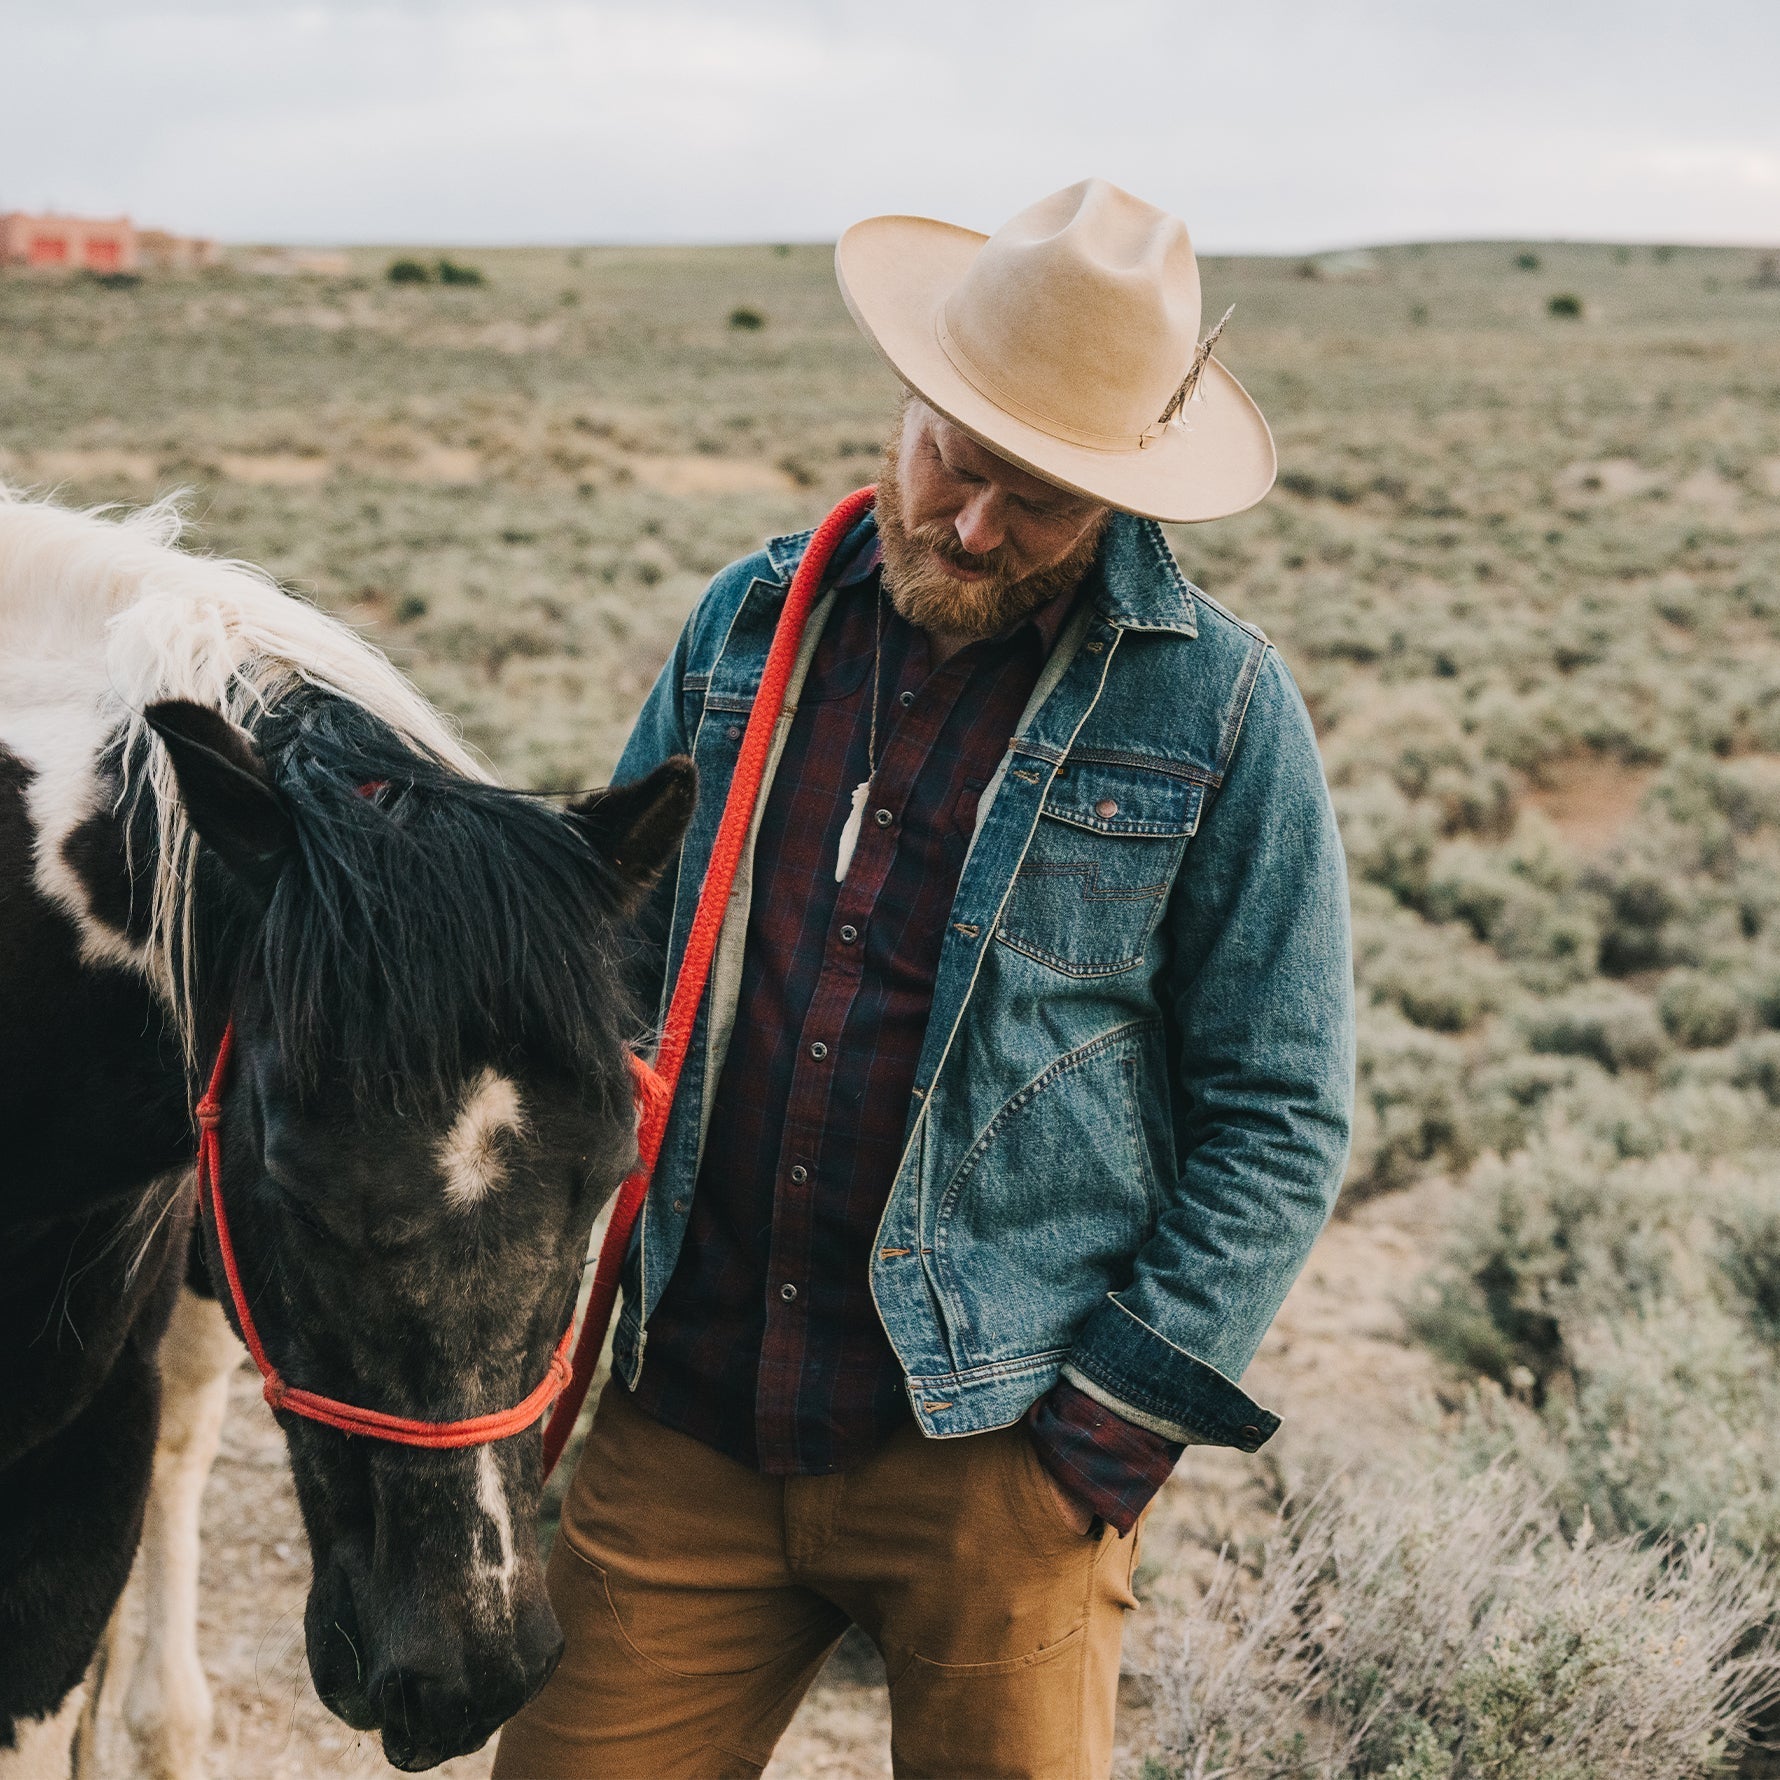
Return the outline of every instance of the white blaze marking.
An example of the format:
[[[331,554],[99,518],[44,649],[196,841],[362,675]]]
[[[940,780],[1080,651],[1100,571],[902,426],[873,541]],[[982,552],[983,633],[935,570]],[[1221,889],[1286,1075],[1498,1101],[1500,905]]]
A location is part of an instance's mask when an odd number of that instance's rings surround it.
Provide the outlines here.
[[[438,1146],[437,1158],[445,1179],[446,1197],[451,1204],[464,1210],[472,1207],[505,1182],[507,1172],[500,1138],[524,1131],[524,1117],[515,1083],[487,1067],[466,1092],[455,1121]]]
[[[484,1445],[477,1452],[477,1502],[494,1526],[499,1556],[498,1562],[477,1564],[480,1577],[498,1596],[503,1609],[510,1608],[517,1571],[517,1560],[511,1515],[492,1447]]]

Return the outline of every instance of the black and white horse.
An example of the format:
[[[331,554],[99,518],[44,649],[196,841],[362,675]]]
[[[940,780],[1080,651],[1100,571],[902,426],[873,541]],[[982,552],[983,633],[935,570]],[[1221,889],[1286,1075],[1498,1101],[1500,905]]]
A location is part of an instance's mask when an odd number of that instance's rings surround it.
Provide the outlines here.
[[[125,1704],[144,1767],[172,1777],[200,1771],[209,1705],[195,1650],[196,1516],[238,1347],[214,1298],[181,1291],[192,1259],[191,1102],[228,1020],[237,1036],[221,1134],[224,1194],[252,1310],[270,1356],[290,1383],[383,1412],[444,1421],[510,1408],[535,1387],[569,1316],[594,1215],[635,1154],[626,1044],[637,1033],[621,987],[632,911],[677,846],[694,794],[690,763],[559,809],[492,784],[441,719],[375,649],[251,570],[177,551],[178,516],[163,506],[120,522],[0,492],[0,1778],[64,1774],[140,1536],[150,1632]],[[311,1671],[323,1702],[412,1770],[477,1747],[542,1685],[561,1649],[531,1538],[541,1465],[538,1433],[438,1452],[365,1440],[281,1413],[315,1567],[305,1624]]]

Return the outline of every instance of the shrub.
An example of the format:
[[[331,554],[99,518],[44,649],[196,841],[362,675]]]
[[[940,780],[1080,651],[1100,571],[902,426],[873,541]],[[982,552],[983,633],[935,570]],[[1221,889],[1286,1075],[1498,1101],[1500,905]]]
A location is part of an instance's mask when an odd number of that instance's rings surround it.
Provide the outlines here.
[[[1780,1599],[1765,1567],[1725,1556],[1704,1532],[1667,1545],[1566,1536],[1535,1486],[1501,1467],[1464,1479],[1443,1468],[1408,1482],[1321,1495],[1302,1513],[1284,1516],[1248,1562],[1224,1553],[1204,1598],[1174,1619],[1157,1643],[1155,1739],[1145,1772],[1194,1780],[1359,1780],[1690,1780],[1722,1771],[1749,1743],[1754,1722],[1780,1698],[1780,1652],[1771,1623]]]
[[[1371,780],[1358,786],[1336,788],[1333,796],[1345,848],[1353,876],[1380,886],[1402,901],[1418,906],[1426,886],[1427,870],[1438,840],[1438,827],[1431,811],[1415,803],[1387,780]]]
[[[1360,1015],[1355,1127],[1347,1190],[1362,1196],[1406,1185],[1431,1165],[1464,1166],[1477,1152],[1465,1081],[1467,1059],[1458,1041],[1408,1024],[1386,1008],[1363,1008]]]
[[[1662,1024],[1674,1042],[1691,1049],[1719,1047],[1730,1043],[1737,1035],[1742,1022],[1742,1003],[1735,987],[1727,981],[1691,971],[1673,973],[1662,986],[1657,1004]]]
[[[1568,1339],[1581,1321],[1637,1315],[1658,1303],[1674,1279],[1678,1235],[1692,1216],[1687,1187],[1693,1176],[1688,1164],[1625,1163],[1576,1133],[1561,1133],[1504,1162],[1485,1162],[1474,1176],[1448,1252],[1449,1274],[1434,1305],[1411,1313],[1416,1332],[1447,1359],[1539,1404],[1575,1363]]]
[[[1667,1038],[1651,1004],[1645,997],[1611,983],[1593,983],[1562,996],[1553,996],[1530,1012],[1524,1022],[1531,1048],[1538,1052],[1591,1057],[1612,1071],[1652,1066],[1667,1050]]]
[[[1581,319],[1584,314],[1584,303],[1581,297],[1572,293],[1562,293],[1551,296],[1547,304],[1548,314],[1555,318],[1568,319]]]
[[[766,318],[762,312],[751,307],[742,306],[731,310],[728,319],[728,325],[732,330],[745,331],[758,331],[766,326]]]
[[[1393,1004],[1411,1023],[1439,1032],[1456,1033],[1471,1030],[1515,992],[1511,974],[1464,929],[1428,923],[1411,912],[1392,905],[1378,887],[1362,884],[1354,900],[1355,971],[1358,983],[1375,1001]]]
[[[1735,1086],[1758,1090],[1772,1105],[1780,1105],[1780,1033],[1766,1032],[1757,1035],[1738,1046],[1735,1053],[1731,1078]]]
[[[431,281],[431,273],[424,263],[416,259],[404,257],[393,260],[386,272],[386,279],[393,284],[423,284]]]
[[[1543,264],[1541,258],[1536,252],[1528,251],[1523,251],[1516,255],[1514,263],[1518,269],[1531,272],[1539,270]]]
[[[1746,1322],[1710,1298],[1677,1301],[1644,1318],[1607,1321],[1579,1333],[1576,1342],[1577,1378],[1574,1402],[1552,1405],[1545,1419],[1564,1459],[1563,1495],[1573,1520],[1585,1513],[1610,1532],[1639,1535],[1709,1526],[1741,1551],[1780,1558],[1780,1383],[1772,1350],[1752,1338]]]
[[[1674,961],[1678,948],[1671,929],[1687,906],[1678,892],[1675,866],[1623,857],[1610,866],[1597,868],[1585,878],[1585,885],[1604,901],[1604,914],[1599,957],[1601,970],[1611,975],[1627,975]]]
[[[1645,1123],[1639,1101],[1631,1097],[1626,1087],[1592,1059],[1530,1053],[1518,1047],[1516,1034],[1502,1034],[1499,1050],[1473,1072],[1471,1088],[1480,1148],[1507,1154],[1518,1149],[1551,1122],[1566,1125],[1606,1144],[1618,1155],[1642,1149]],[[1637,1136],[1628,1143],[1627,1126],[1637,1126]]]
[[[467,287],[480,287],[487,282],[481,270],[475,267],[461,264],[443,257],[437,261],[436,271],[438,280],[443,285]]]
[[[1491,1380],[1538,1413],[1530,1419],[1511,1404],[1477,1398],[1465,1437],[1485,1459],[1509,1454],[1543,1480],[1572,1530],[1590,1521],[1615,1534],[1679,1533],[1707,1524],[1744,1551],[1780,1557],[1780,1216],[1766,1181],[1669,1153],[1641,1162],[1619,1161],[1572,1135],[1539,1142],[1509,1162],[1480,1168],[1436,1298],[1410,1312],[1415,1332],[1449,1362]]]

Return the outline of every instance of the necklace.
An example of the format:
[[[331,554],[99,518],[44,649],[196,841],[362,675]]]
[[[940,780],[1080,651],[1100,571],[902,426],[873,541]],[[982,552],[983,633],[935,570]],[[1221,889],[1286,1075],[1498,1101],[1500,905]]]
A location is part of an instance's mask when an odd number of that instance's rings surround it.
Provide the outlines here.
[[[865,807],[875,773],[876,761],[878,713],[881,687],[881,664],[883,625],[883,593],[880,575],[875,611],[875,633],[870,722],[868,737],[868,773],[852,792],[850,812],[843,827],[838,847],[835,875],[836,883],[844,883],[861,832]]]

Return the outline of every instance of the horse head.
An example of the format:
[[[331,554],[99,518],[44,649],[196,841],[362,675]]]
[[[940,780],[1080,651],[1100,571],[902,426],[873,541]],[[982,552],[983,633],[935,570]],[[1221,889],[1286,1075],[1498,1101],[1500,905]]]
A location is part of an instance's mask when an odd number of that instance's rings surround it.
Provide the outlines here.
[[[243,1289],[268,1356],[287,1383],[363,1408],[438,1423],[507,1410],[536,1388],[571,1315],[595,1214],[636,1158],[627,1044],[641,1028],[623,988],[638,907],[679,846],[696,790],[690,761],[673,760],[639,783],[554,805],[465,777],[423,756],[349,702],[304,688],[246,728],[199,704],[167,701],[149,710],[216,893],[188,942],[195,976],[210,985],[196,1016],[207,1047],[232,1023],[232,1065],[218,1132],[221,1186]],[[562,1650],[533,1539],[542,1457],[538,1428],[485,1444],[438,1450],[355,1436],[280,1410],[315,1565],[306,1618],[309,1664],[322,1701],[355,1728],[380,1731],[389,1761],[414,1771],[477,1747],[542,1687]],[[214,1226],[206,1231],[213,1279],[222,1282]]]

